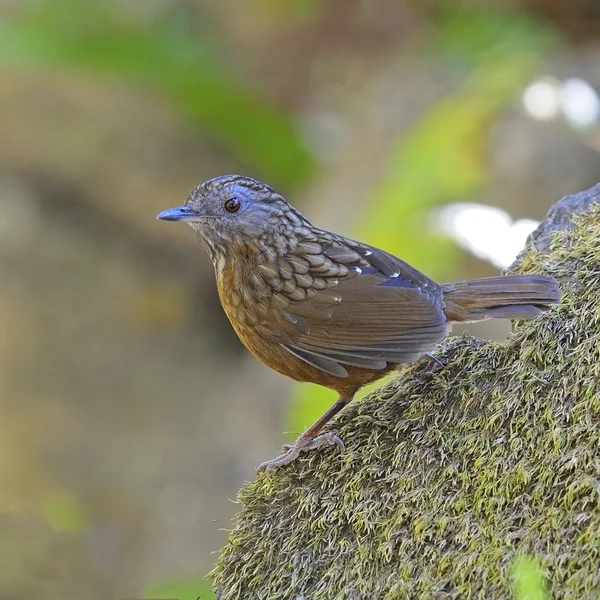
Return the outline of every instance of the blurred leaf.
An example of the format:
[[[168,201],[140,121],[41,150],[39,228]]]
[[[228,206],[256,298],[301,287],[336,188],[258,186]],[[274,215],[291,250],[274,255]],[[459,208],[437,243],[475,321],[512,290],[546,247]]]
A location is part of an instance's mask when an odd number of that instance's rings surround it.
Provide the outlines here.
[[[45,497],[40,506],[40,511],[55,530],[61,532],[80,532],[85,528],[86,524],[82,505],[73,493],[64,489],[55,489]]]
[[[521,56],[518,61],[499,61],[473,69],[462,88],[426,113],[410,134],[399,141],[389,158],[387,173],[381,184],[373,193],[373,201],[368,212],[361,221],[360,235],[396,254],[434,278],[447,278],[452,271],[458,254],[453,243],[448,240],[434,237],[429,228],[428,219],[432,208],[450,200],[466,200],[487,184],[486,146],[490,128],[498,114],[525,80],[532,63]]]
[[[541,566],[538,561],[531,557],[521,556],[515,562],[512,573],[512,579],[515,600],[551,600],[547,587],[545,579]]]
[[[204,132],[237,154],[240,161],[259,176],[285,188],[305,180],[312,168],[312,161],[288,117],[234,81],[219,57],[217,44],[206,31],[193,31],[176,19],[153,22],[127,20],[117,9],[117,5],[75,0],[47,0],[37,4],[17,22],[0,24],[0,59],[6,64],[28,63],[34,66],[78,67],[103,73],[139,84],[149,84],[167,95],[176,107]]]
[[[315,384],[304,383],[306,384],[292,386],[291,397],[288,409],[286,422],[289,423],[289,431],[284,432],[284,437],[285,441],[291,443],[323,413],[334,403],[337,398],[335,394],[330,390]]]
[[[157,584],[153,584],[146,589],[145,596],[149,600],[160,600],[170,598],[181,600],[215,600],[210,581],[203,577],[197,577],[195,578],[185,579]]]
[[[496,5],[479,6],[472,4],[446,2],[440,4],[439,19],[441,24],[434,48],[448,56],[460,59],[472,65],[483,63],[529,52],[537,55],[550,49],[557,41],[557,35],[554,29],[515,7]]]
[[[433,46],[438,49],[437,60],[446,60],[453,54],[470,66],[459,89],[423,115],[410,134],[399,139],[389,158],[387,171],[379,188],[374,191],[368,214],[361,221],[360,235],[385,247],[435,278],[448,277],[458,256],[454,244],[431,235],[427,221],[432,208],[448,201],[469,199],[489,183],[486,150],[492,126],[502,110],[516,95],[534,71],[535,66],[553,38],[549,29],[521,12],[490,7],[478,7],[445,3],[441,13]]]

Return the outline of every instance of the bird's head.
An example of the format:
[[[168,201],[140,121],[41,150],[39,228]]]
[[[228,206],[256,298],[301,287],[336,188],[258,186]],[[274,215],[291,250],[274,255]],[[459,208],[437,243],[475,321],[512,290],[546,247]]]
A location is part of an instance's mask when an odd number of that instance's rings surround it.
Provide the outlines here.
[[[196,187],[190,195],[185,205],[165,210],[156,216],[159,220],[184,221],[190,225],[207,246],[213,255],[227,254],[228,250],[261,238],[268,231],[276,232],[287,214],[294,209],[272,188],[254,179],[238,175],[225,175],[208,180]]]

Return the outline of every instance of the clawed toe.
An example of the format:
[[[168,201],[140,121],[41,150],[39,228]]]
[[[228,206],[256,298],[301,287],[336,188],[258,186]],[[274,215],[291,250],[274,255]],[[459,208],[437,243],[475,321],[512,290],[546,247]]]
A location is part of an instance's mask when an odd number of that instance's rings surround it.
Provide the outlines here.
[[[287,444],[283,445],[283,454],[269,461],[265,461],[259,465],[258,471],[263,471],[267,474],[271,473],[278,468],[292,462],[298,458],[301,453],[324,446],[333,445],[337,445],[341,451],[345,451],[345,446],[340,437],[330,431],[314,438],[303,438],[302,436],[293,444]]]
[[[302,449],[311,449],[326,445],[337,445],[341,451],[345,451],[345,445],[341,438],[335,434],[331,432],[327,432],[309,441],[312,443],[307,447]]]

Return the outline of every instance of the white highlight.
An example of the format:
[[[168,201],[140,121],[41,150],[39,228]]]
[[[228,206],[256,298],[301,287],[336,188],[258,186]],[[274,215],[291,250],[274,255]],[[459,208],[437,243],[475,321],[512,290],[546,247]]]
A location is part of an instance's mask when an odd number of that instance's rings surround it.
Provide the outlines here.
[[[580,78],[569,78],[562,81],[548,75],[532,81],[524,90],[522,100],[525,110],[532,118],[542,121],[554,120],[561,116],[572,127],[578,129],[587,129],[599,123],[600,119],[600,96],[593,86],[588,82]]]
[[[437,227],[455,239],[460,245],[480,258],[487,260],[499,268],[506,268],[514,261],[517,255],[523,248],[527,237],[540,223],[530,219],[522,219],[514,221],[508,213],[500,208],[473,203],[457,203],[445,207],[438,211],[435,217]]]
[[[571,78],[564,81],[560,90],[560,106],[564,117],[569,124],[575,128],[584,129],[592,126],[598,122],[600,118],[600,99],[597,92],[587,81],[577,78]]]
[[[528,85],[524,91],[522,100],[525,109],[530,116],[537,120],[546,121],[554,119],[558,117],[560,109],[559,101],[560,89],[560,83],[557,79],[550,77],[542,77]]]

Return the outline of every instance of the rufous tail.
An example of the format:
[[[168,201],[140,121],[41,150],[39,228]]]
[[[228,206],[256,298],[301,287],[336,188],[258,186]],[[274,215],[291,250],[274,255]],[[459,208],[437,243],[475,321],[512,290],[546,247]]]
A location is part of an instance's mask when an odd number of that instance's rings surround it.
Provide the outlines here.
[[[444,285],[445,314],[449,322],[467,322],[484,320],[489,318],[512,319],[530,319],[547,310],[560,301],[560,294],[556,280],[550,277],[539,275],[509,275],[456,282]]]

